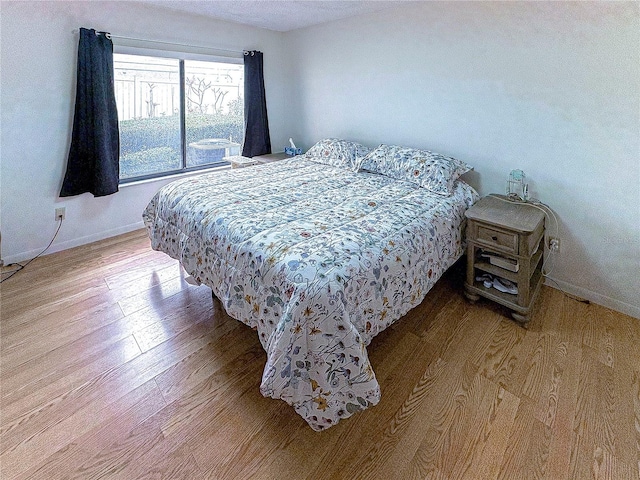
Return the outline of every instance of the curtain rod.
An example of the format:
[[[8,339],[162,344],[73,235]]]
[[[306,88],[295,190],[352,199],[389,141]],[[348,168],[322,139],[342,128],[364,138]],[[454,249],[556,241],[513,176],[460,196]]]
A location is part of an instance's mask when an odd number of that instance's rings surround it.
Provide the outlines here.
[[[198,45],[193,45],[189,44],[146,39],[116,35],[112,34],[109,32],[96,31],[97,34],[101,33],[106,35],[110,39],[114,38],[117,39],[138,41],[148,43],[162,44],[172,46],[178,46],[211,50],[215,50],[215,51],[232,53],[237,54],[246,54],[246,51],[242,50],[239,51]],[[79,33],[79,29],[75,29],[71,32],[75,34]]]

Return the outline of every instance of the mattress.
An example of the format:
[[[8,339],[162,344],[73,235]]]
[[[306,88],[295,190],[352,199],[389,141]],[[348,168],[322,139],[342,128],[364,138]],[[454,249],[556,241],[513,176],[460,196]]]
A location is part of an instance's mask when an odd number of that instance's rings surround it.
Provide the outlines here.
[[[463,181],[457,179],[451,196],[443,197],[410,183],[371,173],[352,171],[295,158],[283,161],[178,180],[163,187],[151,201],[142,215],[154,248],[176,258],[196,281],[210,287],[230,316],[254,328],[268,356],[259,390],[263,395],[286,401],[315,430],[322,430],[380,401],[380,389],[366,351],[371,339],[420,303],[439,277],[463,254],[464,211],[478,199],[477,193]]]

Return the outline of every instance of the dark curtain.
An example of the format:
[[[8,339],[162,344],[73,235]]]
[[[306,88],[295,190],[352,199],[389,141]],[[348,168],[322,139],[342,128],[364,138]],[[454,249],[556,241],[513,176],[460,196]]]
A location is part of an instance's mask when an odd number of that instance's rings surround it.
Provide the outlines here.
[[[244,104],[245,136],[242,155],[248,157],[271,153],[271,145],[269,132],[263,70],[263,53],[258,51],[251,51],[244,54]]]
[[[65,177],[60,194],[61,197],[72,196],[88,192],[97,197],[112,194],[118,191],[119,177],[119,138],[118,121],[114,89],[113,66],[113,44],[104,32],[97,32],[92,29],[81,28],[78,49],[76,101],[72,136]]]

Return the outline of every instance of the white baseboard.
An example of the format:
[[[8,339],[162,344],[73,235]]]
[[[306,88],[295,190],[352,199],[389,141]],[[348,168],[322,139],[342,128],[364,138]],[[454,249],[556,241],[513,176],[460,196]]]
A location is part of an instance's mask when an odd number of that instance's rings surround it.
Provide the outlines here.
[[[632,317],[640,319],[640,307],[632,305],[586,289],[568,283],[560,280],[546,278],[544,284],[550,287],[558,289],[558,287],[567,293],[582,298],[591,302],[605,307],[623,313]]]
[[[45,255],[65,250],[101,240],[143,228],[145,224],[141,221],[128,225],[109,230],[86,236],[77,238],[63,242],[53,244],[47,251]],[[5,264],[21,262],[32,258],[42,252],[42,248],[39,249],[23,252],[2,258]]]

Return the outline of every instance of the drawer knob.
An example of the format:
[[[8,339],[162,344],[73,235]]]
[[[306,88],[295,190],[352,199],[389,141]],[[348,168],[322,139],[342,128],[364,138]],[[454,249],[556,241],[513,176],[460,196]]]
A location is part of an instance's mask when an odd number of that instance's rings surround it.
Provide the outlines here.
[[[493,236],[491,237],[494,242],[497,242],[498,241],[498,237],[497,236]]]

